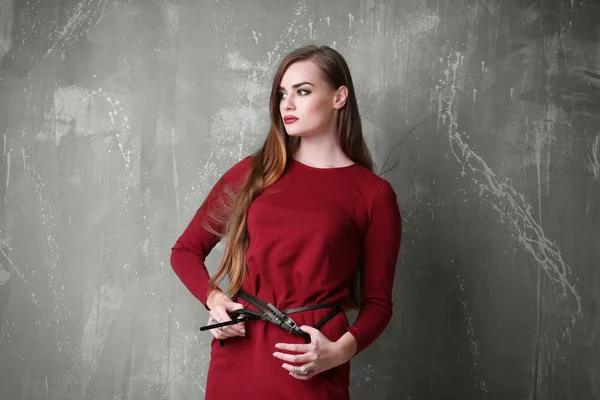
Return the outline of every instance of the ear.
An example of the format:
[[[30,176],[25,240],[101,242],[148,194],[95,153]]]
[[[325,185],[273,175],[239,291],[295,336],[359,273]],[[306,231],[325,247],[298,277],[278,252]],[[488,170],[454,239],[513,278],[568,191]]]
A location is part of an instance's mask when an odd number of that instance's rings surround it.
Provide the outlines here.
[[[340,86],[335,92],[333,105],[334,109],[341,109],[346,103],[348,96],[348,90],[346,86]]]

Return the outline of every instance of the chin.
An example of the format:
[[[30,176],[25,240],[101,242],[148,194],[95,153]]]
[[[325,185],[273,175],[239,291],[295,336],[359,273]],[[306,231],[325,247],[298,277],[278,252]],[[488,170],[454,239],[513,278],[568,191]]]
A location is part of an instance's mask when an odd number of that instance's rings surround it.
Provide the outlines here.
[[[290,130],[286,129],[286,132],[288,136],[295,137],[301,137],[305,135],[306,133],[306,132],[293,129]]]
[[[286,132],[289,136],[294,137],[302,137],[315,136],[319,130],[314,128],[308,129],[298,129],[298,127],[291,127],[291,129],[286,128]]]

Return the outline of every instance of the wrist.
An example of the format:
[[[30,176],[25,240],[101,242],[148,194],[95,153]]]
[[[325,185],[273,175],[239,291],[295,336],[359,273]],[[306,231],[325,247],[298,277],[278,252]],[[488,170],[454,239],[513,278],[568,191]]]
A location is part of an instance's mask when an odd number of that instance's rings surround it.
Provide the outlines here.
[[[218,288],[215,288],[209,293],[207,297],[206,304],[209,310],[212,310],[214,307],[216,305],[228,297]]]
[[[340,361],[340,365],[345,363],[349,361],[356,353],[357,349],[357,343],[355,337],[349,332],[347,332],[335,342],[339,345],[339,352],[338,356]]]

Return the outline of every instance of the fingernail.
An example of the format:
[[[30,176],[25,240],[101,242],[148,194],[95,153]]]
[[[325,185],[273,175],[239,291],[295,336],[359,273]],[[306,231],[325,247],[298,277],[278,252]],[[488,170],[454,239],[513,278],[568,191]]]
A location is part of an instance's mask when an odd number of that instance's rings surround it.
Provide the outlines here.
[[[242,335],[245,335],[246,333],[245,329],[241,329],[241,331],[240,331]]]
[[[276,349],[277,348],[280,348],[281,347],[279,343],[275,344]]]

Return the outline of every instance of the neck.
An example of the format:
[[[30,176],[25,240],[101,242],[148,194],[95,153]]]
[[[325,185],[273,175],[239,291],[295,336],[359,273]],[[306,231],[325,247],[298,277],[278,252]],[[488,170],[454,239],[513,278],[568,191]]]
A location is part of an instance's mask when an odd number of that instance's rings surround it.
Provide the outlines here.
[[[307,136],[301,138],[299,147],[293,158],[305,164],[315,167],[320,168],[339,167],[349,165],[353,163],[343,152],[335,134],[322,134],[324,135]]]

